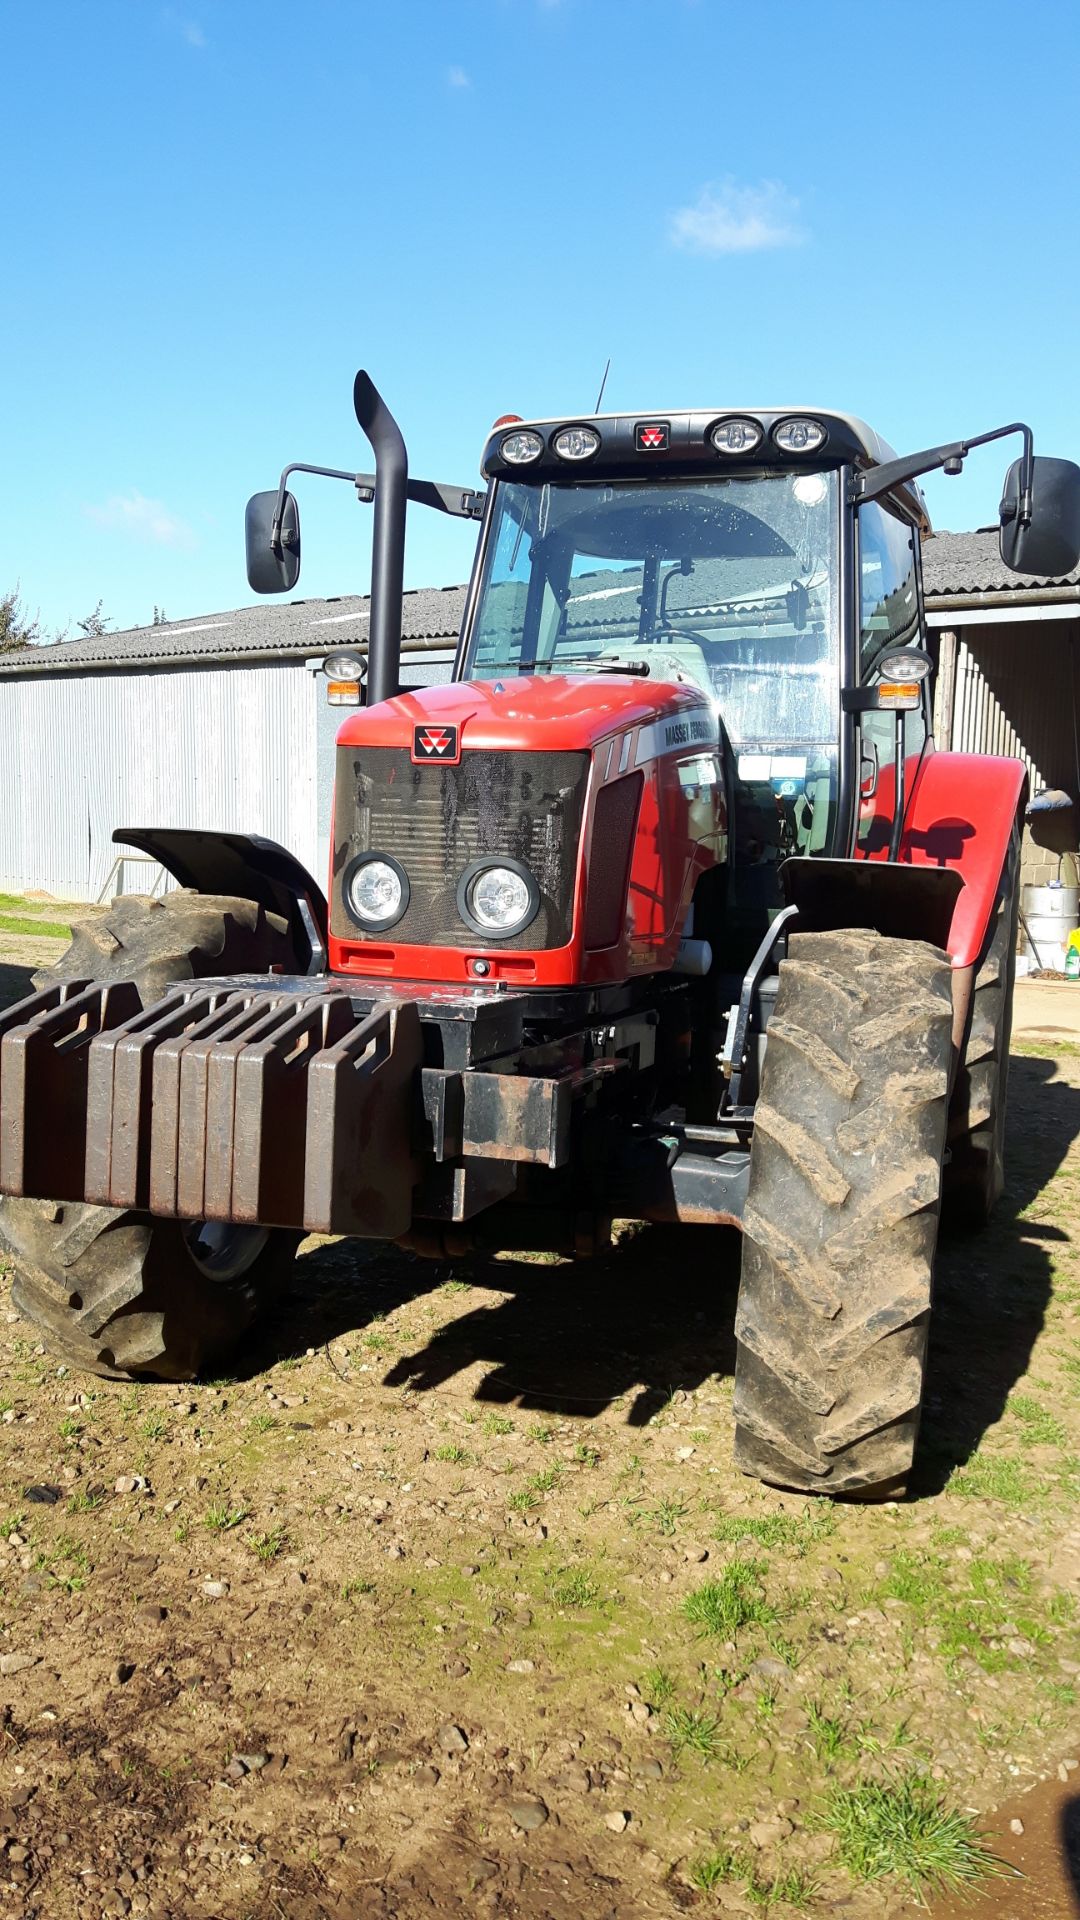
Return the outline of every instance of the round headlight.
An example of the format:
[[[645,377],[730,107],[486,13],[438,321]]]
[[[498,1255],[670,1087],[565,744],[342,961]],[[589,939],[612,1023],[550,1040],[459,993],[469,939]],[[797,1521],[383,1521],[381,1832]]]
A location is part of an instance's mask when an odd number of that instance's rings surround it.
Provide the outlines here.
[[[932,664],[928,655],[914,648],[902,648],[883,655],[877,663],[878,675],[887,681],[904,682],[920,682],[929,676]]]
[[[817,420],[810,418],[790,418],[781,421],[773,427],[772,436],[774,443],[783,451],[796,454],[805,454],[815,452],[823,446],[827,438],[826,428]]]
[[[540,435],[530,430],[523,430],[505,435],[501,441],[499,450],[502,458],[510,464],[519,465],[529,464],[539,458],[544,448],[544,442]]]
[[[570,461],[581,461],[592,457],[599,449],[601,443],[599,433],[592,428],[581,426],[565,427],[556,434],[552,443],[555,453],[562,459]]]
[[[500,861],[480,860],[470,863],[461,877],[457,895],[459,911],[464,921],[476,932],[491,938],[505,938],[519,933],[532,922],[540,908],[539,889],[533,876],[523,864],[508,858]]]
[[[354,649],[341,649],[326,655],[323,664],[323,674],[331,681],[360,683],[365,679],[367,669],[366,658]]]
[[[717,452],[727,456],[746,455],[756,449],[763,437],[762,425],[753,419],[732,417],[718,422],[712,427],[710,435],[711,443]]]
[[[344,902],[352,918],[367,931],[385,930],[400,920],[409,904],[410,890],[407,875],[397,861],[385,855],[368,854],[360,856],[351,863],[344,876],[342,889]]]

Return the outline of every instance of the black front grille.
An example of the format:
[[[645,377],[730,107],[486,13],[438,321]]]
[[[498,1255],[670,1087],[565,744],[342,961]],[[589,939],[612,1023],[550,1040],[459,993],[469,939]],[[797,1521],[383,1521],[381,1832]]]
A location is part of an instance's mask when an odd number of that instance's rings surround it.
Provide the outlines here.
[[[588,753],[465,751],[458,766],[414,765],[407,748],[338,748],[331,925],[338,939],[384,942],[539,950],[565,946],[571,935],[575,873],[589,766]],[[510,857],[525,864],[534,876],[542,898],[538,914],[520,934],[498,941],[480,937],[460,919],[456,888],[464,868],[482,855]],[[367,852],[387,852],[405,868],[410,884],[410,902],[401,920],[385,932],[365,933],[346,911],[341,894],[342,877],[355,855]]]

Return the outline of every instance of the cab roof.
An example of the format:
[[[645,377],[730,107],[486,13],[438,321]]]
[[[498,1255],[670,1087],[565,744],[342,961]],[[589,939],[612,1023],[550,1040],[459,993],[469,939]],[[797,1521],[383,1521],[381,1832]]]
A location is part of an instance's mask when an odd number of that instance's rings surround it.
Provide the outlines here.
[[[858,416],[826,408],[774,405],[607,413],[527,420],[505,415],[490,432],[480,465],[487,480],[506,478],[524,482],[588,483],[592,479],[643,479],[648,475],[700,480],[735,473],[820,470],[850,465],[862,470],[886,464],[897,457],[892,447]],[[729,454],[717,450],[711,439],[712,430],[724,420],[754,420],[762,428],[760,442],[748,453]],[[811,451],[780,447],[772,435],[784,422],[813,421],[825,430],[825,441]],[[598,447],[583,457],[569,458],[556,452],[556,437],[567,427],[591,428],[598,437]],[[510,435],[534,433],[543,444],[526,462],[506,460],[501,450]],[[899,488],[909,510],[928,529],[925,502],[917,486]]]

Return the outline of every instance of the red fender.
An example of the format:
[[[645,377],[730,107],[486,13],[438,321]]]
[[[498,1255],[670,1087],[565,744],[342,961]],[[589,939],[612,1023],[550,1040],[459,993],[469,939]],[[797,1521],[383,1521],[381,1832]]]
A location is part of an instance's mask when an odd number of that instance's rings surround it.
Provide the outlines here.
[[[977,962],[987,933],[1027,777],[1023,762],[1012,758],[930,750],[921,760],[907,807],[899,857],[901,864],[943,867],[959,871],[964,882],[953,911],[948,946],[954,967],[961,968]],[[872,807],[873,816],[866,859],[886,859],[893,800],[892,768],[883,769]]]

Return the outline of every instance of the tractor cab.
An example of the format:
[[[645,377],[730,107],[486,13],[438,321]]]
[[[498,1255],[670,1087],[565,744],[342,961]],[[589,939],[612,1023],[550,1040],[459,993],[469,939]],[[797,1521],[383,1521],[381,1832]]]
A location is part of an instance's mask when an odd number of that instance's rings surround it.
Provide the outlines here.
[[[615,415],[564,427],[557,422],[508,422],[488,442],[482,465],[493,490],[457,670],[465,680],[498,680],[521,675],[623,675],[700,687],[719,716],[733,829],[727,930],[756,940],[780,899],[777,866],[790,856],[850,852],[857,783],[868,802],[895,743],[892,716],[866,711],[859,726],[843,704],[843,691],[880,682],[882,661],[900,648],[922,650],[918,533],[928,525],[921,496],[910,483],[856,509],[852,483],[860,472],[895,458],[869,427],[848,415],[771,410],[734,414],[694,413],[645,420]],[[904,754],[917,762],[930,732],[925,685],[916,685],[904,723]]]

